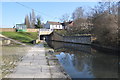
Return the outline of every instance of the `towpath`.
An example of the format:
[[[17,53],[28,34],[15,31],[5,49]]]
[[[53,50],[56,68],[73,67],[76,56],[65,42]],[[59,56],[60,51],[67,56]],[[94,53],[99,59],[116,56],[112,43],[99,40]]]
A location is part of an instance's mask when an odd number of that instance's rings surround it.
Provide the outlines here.
[[[14,68],[13,73],[6,75],[5,78],[29,78],[33,79],[42,78],[49,78],[47,79],[56,78],[64,78],[64,79],[68,77],[64,74],[64,73],[59,70],[59,66],[51,65],[49,65],[49,64],[48,60],[49,61],[46,57],[45,53],[45,49],[43,45],[44,44],[39,44],[37,45],[33,46],[35,47],[30,47],[30,48],[25,56],[23,56],[22,61],[17,64],[16,68]]]

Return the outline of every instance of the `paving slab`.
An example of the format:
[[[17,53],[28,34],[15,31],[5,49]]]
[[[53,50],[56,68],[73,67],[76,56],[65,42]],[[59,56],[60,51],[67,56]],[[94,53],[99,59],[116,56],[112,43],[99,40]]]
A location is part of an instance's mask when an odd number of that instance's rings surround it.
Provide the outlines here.
[[[10,74],[5,77],[6,78],[51,78],[51,76],[49,66],[47,62],[47,60],[45,54],[45,50],[42,44],[40,44],[36,46],[36,44],[34,47],[30,47],[32,48],[28,50],[27,54],[23,57],[21,62],[19,62],[16,68],[15,67],[13,73]]]
[[[27,52],[25,56],[23,56],[21,62],[20,61],[14,69],[13,68],[13,73],[6,75],[5,78],[13,78],[27,80],[27,79],[32,80],[43,80],[41,79],[51,80],[58,79],[56,80],[61,79],[59,80],[64,79],[66,80],[68,78],[61,69],[60,65],[58,65],[59,63],[56,57],[52,56],[46,56],[45,52],[45,48],[44,48],[43,44],[38,44],[40,45],[35,45],[34,47],[30,47],[30,48]]]

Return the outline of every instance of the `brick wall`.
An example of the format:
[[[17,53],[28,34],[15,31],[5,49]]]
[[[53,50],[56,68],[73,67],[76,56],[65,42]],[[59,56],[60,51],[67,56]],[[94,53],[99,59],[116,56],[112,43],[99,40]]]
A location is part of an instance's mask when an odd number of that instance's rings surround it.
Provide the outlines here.
[[[0,32],[15,32],[17,30],[14,28],[0,28]]]
[[[27,32],[38,32],[40,30],[38,29],[27,29],[26,33]]]
[[[0,32],[16,32],[16,29],[14,28],[0,28]],[[26,33],[27,32],[38,32],[40,30],[38,29],[27,29]]]

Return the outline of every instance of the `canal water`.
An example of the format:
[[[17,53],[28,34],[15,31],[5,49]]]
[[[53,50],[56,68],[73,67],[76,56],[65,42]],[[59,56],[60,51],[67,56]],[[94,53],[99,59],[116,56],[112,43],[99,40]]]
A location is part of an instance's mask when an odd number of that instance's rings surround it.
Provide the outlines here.
[[[47,42],[49,46],[53,48],[55,51],[56,55],[59,60],[60,63],[63,67],[67,74],[69,74],[71,78],[118,78],[118,56],[114,55],[111,55],[116,53],[108,54],[111,53],[99,51],[95,49],[88,45],[84,45],[68,43],[59,42],[51,41],[52,42]]]

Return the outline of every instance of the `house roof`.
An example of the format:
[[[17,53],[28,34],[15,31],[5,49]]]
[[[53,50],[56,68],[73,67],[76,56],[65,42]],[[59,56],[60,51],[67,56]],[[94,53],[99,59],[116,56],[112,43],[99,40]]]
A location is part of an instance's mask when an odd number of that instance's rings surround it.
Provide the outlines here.
[[[47,23],[54,25],[62,25],[60,24],[62,23],[58,22],[47,21]]]
[[[73,21],[68,21],[70,22],[66,22],[60,23],[64,26],[73,26]]]

